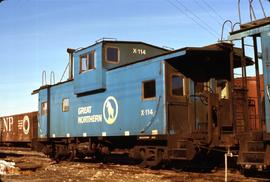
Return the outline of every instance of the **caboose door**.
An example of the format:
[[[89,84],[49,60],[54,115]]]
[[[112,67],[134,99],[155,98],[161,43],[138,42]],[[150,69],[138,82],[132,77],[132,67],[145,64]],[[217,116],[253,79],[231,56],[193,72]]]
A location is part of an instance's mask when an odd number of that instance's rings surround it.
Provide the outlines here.
[[[186,95],[188,90],[187,87],[187,80],[181,72],[172,66],[170,63],[166,62],[165,67],[166,71],[165,75],[166,89],[166,93],[167,115],[167,123],[168,133],[171,134],[184,135],[190,133],[190,127],[188,121],[188,103]]]
[[[39,102],[38,125],[38,134],[39,138],[45,138],[50,137],[50,89],[48,86],[48,88],[41,91],[40,90],[39,97]]]

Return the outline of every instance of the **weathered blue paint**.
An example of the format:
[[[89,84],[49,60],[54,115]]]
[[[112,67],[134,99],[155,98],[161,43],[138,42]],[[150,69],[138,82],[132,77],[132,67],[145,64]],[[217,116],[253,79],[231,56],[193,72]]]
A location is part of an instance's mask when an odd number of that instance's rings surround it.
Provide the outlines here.
[[[74,84],[74,93],[77,94],[81,94],[87,92],[89,92],[101,89],[105,89],[106,85],[105,70],[103,69],[102,62],[102,44],[100,43],[82,50],[75,53],[74,56]],[[79,73],[80,69],[80,55],[87,53],[92,51],[95,51],[95,59],[98,61],[95,61],[95,69],[87,71],[83,73]]]
[[[48,98],[47,100],[47,89],[43,89],[39,91],[39,99],[38,112],[39,110],[38,119],[38,136],[42,138],[46,138],[47,136],[47,117],[49,116],[45,115],[41,115],[41,105],[43,102],[47,102]]]
[[[72,121],[75,119],[74,113],[76,110],[76,104],[75,106],[76,101],[76,97],[73,91],[73,87],[74,81],[73,82],[69,82],[59,85],[52,87],[51,88],[51,108],[50,115],[51,119],[50,122],[50,131],[51,137],[58,136],[64,136],[72,130],[76,130],[76,125],[74,125]],[[62,109],[62,101],[65,97],[69,99],[70,107],[68,112],[63,112]]]
[[[184,50],[178,51],[141,62],[110,70],[106,70],[102,64],[104,56],[102,49],[102,44],[99,43],[84,49],[77,51],[74,55],[74,80],[50,86],[50,137],[64,137],[68,136],[72,137],[91,136],[112,136],[137,135],[166,134],[167,128],[166,120],[165,77],[165,71],[164,60],[186,54]],[[95,69],[83,73],[79,73],[79,56],[95,49],[96,55]],[[156,96],[154,99],[142,100],[142,81],[155,80],[156,84]],[[105,101],[113,97],[117,101],[118,109],[117,117],[113,123],[105,122],[109,115],[109,110]],[[46,137],[47,129],[47,116],[43,115],[39,112],[39,137]],[[39,110],[40,112],[42,102],[48,101],[48,96],[47,87],[39,90]],[[69,98],[70,107],[68,112],[62,112],[62,99]],[[116,105],[113,100],[109,101],[116,116]],[[87,109],[89,110],[85,113],[80,111]],[[82,123],[83,120],[88,122]]]
[[[164,74],[163,65],[158,61],[154,61],[152,62],[146,62],[114,70],[108,71],[106,75],[107,81],[107,87],[105,92],[78,97],[73,92],[73,85],[74,81],[51,87],[51,136],[60,137],[65,137],[68,133],[71,136],[83,136],[83,133],[93,136],[101,136],[105,131],[107,136],[113,136],[124,135],[127,130],[130,135],[147,134],[152,134],[152,130],[158,130],[158,133],[164,134],[166,126],[163,113],[164,114],[163,110],[165,106],[164,101]],[[104,102],[109,96],[113,96],[117,100],[118,106],[118,115],[116,121],[112,124],[106,123],[103,114],[103,106]],[[148,80],[156,80],[156,98],[154,99],[143,101],[141,97],[142,93],[142,82]],[[79,124],[78,119],[79,117],[92,116],[95,115],[102,115],[102,121]],[[69,98],[70,100],[70,108],[69,112],[62,112],[62,99]],[[78,115],[78,108],[91,106],[91,112],[86,114]],[[153,113],[144,116],[140,115],[142,111],[153,110]],[[44,123],[41,128],[47,128]],[[137,75],[135,76],[128,76],[126,75]],[[40,121],[45,121],[45,118]]]
[[[265,113],[266,129],[269,134],[270,130],[270,110],[269,112],[270,106],[270,94],[269,96],[270,88],[270,29],[266,32],[262,32],[261,35],[261,42],[263,66],[264,78],[264,84],[265,106]]]

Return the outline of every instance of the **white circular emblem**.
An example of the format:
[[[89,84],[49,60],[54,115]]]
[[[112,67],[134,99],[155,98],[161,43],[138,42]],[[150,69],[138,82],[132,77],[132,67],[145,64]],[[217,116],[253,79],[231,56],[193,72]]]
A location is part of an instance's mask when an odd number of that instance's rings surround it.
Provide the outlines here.
[[[24,134],[28,135],[27,134],[29,133],[30,127],[30,121],[28,116],[26,114],[23,119],[23,130]]]
[[[117,100],[112,96],[108,96],[103,105],[103,116],[106,122],[111,125],[112,124],[114,123],[118,115],[118,105]]]

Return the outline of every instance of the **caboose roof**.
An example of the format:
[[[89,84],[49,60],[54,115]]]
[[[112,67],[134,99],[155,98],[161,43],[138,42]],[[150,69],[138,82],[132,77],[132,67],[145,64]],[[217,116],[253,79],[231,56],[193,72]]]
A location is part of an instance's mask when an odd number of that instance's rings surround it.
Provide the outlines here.
[[[199,48],[189,47],[180,50],[186,53],[182,55],[177,57],[167,59],[167,61],[182,72],[186,76],[196,81],[204,82],[209,80],[210,78],[231,80],[231,68],[230,58],[231,48],[233,48],[233,62],[233,67],[236,68],[241,67],[241,49],[235,47],[234,49],[232,44],[226,43],[219,43]],[[246,65],[252,65],[253,63],[252,59],[246,56]]]
[[[234,62],[233,64],[234,68],[241,67],[241,48],[234,48],[232,44],[226,43],[218,43],[210,45],[203,47],[187,47],[172,51],[166,52],[166,53],[151,57],[131,63],[125,64],[108,70],[113,70],[118,68],[140,63],[141,62],[149,61],[155,58],[165,60],[176,68],[180,71],[186,76],[194,80],[199,81],[207,81],[211,78],[221,79],[225,79],[230,80],[231,75],[230,68],[230,52],[231,48],[233,48],[234,54]],[[38,93],[38,91],[55,85],[45,85],[36,90],[33,91],[32,94]],[[253,63],[252,59],[246,56],[246,65],[252,65]],[[129,43],[132,41],[101,41],[104,42],[114,42]],[[147,44],[142,42],[134,42],[138,43]],[[57,84],[63,84],[64,82],[62,82]],[[99,42],[91,46],[95,45],[101,42]],[[73,80],[68,80],[68,82]]]
[[[211,78],[231,80],[231,75],[230,50],[233,46],[232,44],[224,43],[219,43],[208,46],[199,48],[191,48],[189,47],[184,49],[185,54],[181,56],[173,58],[166,60],[177,68],[185,75],[195,81],[199,81],[203,82],[207,81]],[[241,49],[237,48],[233,48],[233,67],[236,68],[241,67]],[[250,57],[246,57],[246,65],[252,65],[253,63]]]
[[[111,69],[111,70],[116,69],[120,67],[123,67],[141,62],[148,61],[156,58],[166,60],[180,70],[184,74],[188,77],[192,78],[193,80],[202,81],[206,81],[211,78],[224,79],[230,80],[230,60],[229,58],[230,54],[230,50],[234,45],[227,43],[217,43],[203,47],[187,47],[172,51],[159,55],[145,59],[139,61],[135,63],[131,63],[119,66]],[[234,68],[241,67],[241,48],[233,48],[234,54],[234,62],[233,64]],[[253,63],[252,59],[246,56],[246,65],[252,65]]]
[[[97,41],[93,44],[89,46],[76,49],[75,52],[75,53],[80,51],[83,50],[96,46],[97,44],[112,43],[128,44],[141,44],[153,47],[159,49],[166,51],[168,51],[167,49],[154,45],[140,41],[125,41],[111,40],[107,40],[101,39],[99,42],[99,40]]]

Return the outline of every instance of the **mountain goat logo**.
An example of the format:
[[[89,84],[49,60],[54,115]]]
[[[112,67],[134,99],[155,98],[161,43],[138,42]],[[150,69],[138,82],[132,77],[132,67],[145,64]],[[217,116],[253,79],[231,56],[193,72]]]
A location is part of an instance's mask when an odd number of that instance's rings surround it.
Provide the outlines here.
[[[108,96],[103,105],[103,116],[106,122],[111,125],[112,124],[114,123],[117,117],[118,113],[118,105],[117,100],[112,96]]]

